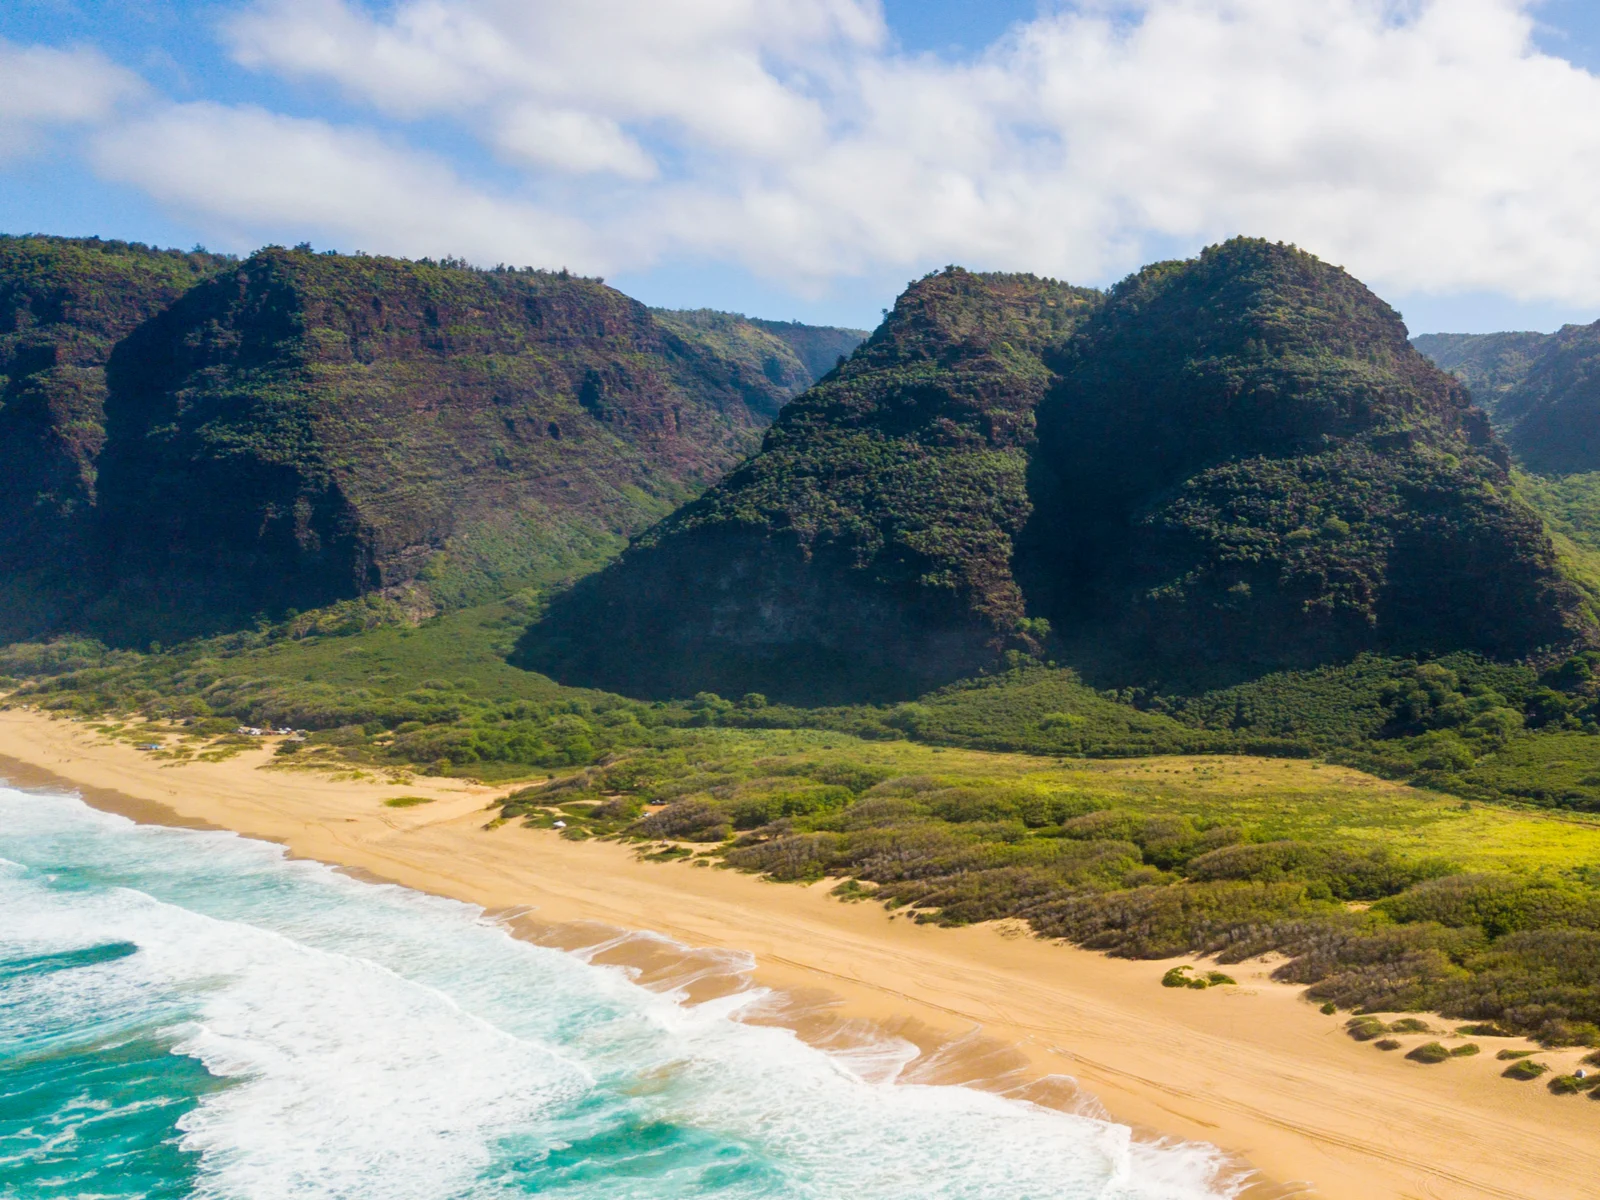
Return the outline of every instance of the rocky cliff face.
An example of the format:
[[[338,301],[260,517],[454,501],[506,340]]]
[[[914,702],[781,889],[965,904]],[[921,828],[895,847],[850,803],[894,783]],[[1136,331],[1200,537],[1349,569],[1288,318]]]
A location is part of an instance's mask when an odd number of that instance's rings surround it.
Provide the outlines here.
[[[868,336],[865,331],[754,319],[714,310],[653,310],[652,314],[665,327],[685,337],[706,343],[713,351],[737,365],[746,378],[764,377],[774,388],[772,398],[779,402],[768,407],[757,406],[757,411],[769,420],[775,417],[782,403],[803,391],[834,368],[840,358],[849,356]]]
[[[743,372],[700,342],[668,330],[641,305],[596,282],[529,271],[490,273],[422,263],[270,250],[197,288],[124,340],[111,359],[103,507],[111,606],[173,614],[197,594],[214,615],[320,605],[341,597],[418,583],[474,595],[509,591],[565,543],[637,531],[710,482],[753,445],[764,420],[784,400],[783,384]]]
[[[1119,684],[1190,680],[1207,683],[1344,657],[1365,649],[1473,649],[1509,657],[1588,637],[1587,609],[1561,573],[1539,518],[1510,493],[1505,452],[1462,386],[1410,347],[1398,315],[1347,274],[1293,248],[1240,238],[1186,262],[1157,264],[1105,296],[1027,277],[947,272],[917,283],[851,361],[785,410],[755,456],[704,496],[641,537],[618,563],[576,588],[524,639],[520,660],[563,679],[648,695],[756,691],[801,701],[901,698],[993,665],[1007,648],[1052,652]]]
[[[155,250],[142,245],[96,239],[0,236],[0,635],[10,628],[53,623],[82,599],[91,548],[84,535],[98,495],[98,460],[105,441],[105,363],[118,340],[228,261],[218,256]]]
[[[1521,379],[1502,396],[1496,410],[1514,454],[1531,471],[1553,474],[1570,474],[1600,470],[1600,322],[1585,326],[1568,325],[1547,339]]]
[[[11,295],[10,383],[0,421],[0,454],[15,463],[7,529],[16,548],[0,580],[13,594],[11,636],[73,625],[124,641],[165,640],[372,591],[405,592],[421,607],[467,603],[585,568],[701,490],[752,448],[774,413],[811,379],[786,343],[738,318],[726,318],[718,335],[658,315],[599,282],[545,272],[477,271],[457,265],[267,249],[242,262],[149,252],[105,254],[86,244],[55,240],[48,287],[17,253],[0,266],[0,296]],[[60,538],[87,550],[68,573],[71,593],[30,610],[50,542],[13,514],[48,511]],[[784,372],[761,369],[773,355],[785,356]]]

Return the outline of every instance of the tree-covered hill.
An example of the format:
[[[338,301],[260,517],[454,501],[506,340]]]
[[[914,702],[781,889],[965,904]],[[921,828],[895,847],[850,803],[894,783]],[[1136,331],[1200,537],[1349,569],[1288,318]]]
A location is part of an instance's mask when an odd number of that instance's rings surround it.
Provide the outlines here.
[[[1050,619],[1081,662],[1103,661],[1120,682],[1155,679],[1213,684],[1275,670],[1343,660],[1364,651],[1441,653],[1465,649],[1514,658],[1579,641],[1592,625],[1578,589],[1564,578],[1540,519],[1509,485],[1506,453],[1460,384],[1411,347],[1398,314],[1347,273],[1292,247],[1238,238],[1185,262],[1156,264],[1117,286],[1062,356],[1060,381],[1041,408],[1031,487],[1035,515],[1020,545],[1016,568],[1033,610]]]
[[[785,411],[756,455],[706,495],[641,537],[618,563],[574,589],[523,640],[520,661],[566,680],[642,695],[757,692],[805,703],[907,698],[996,664],[1007,650],[1064,657],[1102,683],[1215,685],[1363,653],[1471,650],[1510,658],[1581,644],[1594,628],[1583,593],[1566,577],[1540,518],[1510,486],[1506,453],[1462,386],[1410,346],[1398,314],[1347,274],[1291,247],[1239,238],[1188,261],[1154,265],[1105,296],[1025,276],[983,276],[953,269],[916,283],[855,357]]]
[[[1098,302],[1098,293],[1024,275],[983,275],[952,268],[912,285],[871,340],[778,418],[758,453],[712,490],[643,536],[617,565],[566,594],[523,646],[520,661],[557,675],[641,695],[763,692],[812,703],[904,696],[980,669],[1025,632],[1023,599],[1010,575],[1011,542],[1029,515],[1026,476],[1036,406],[1053,378],[1043,360]]]
[[[80,598],[89,555],[84,518],[97,501],[99,455],[105,440],[105,365],[116,342],[229,261],[221,256],[156,249],[126,242],[37,236],[0,236],[0,608],[6,615],[0,626],[48,627]]]
[[[4,518],[0,523],[0,631],[13,636],[82,629],[122,642],[169,640],[378,591],[421,611],[485,599],[593,567],[638,532],[708,485],[750,449],[780,407],[814,378],[786,339],[726,314],[659,315],[597,281],[557,274],[267,248],[243,262],[100,242],[34,238],[0,240],[0,302],[10,331],[0,335],[8,379],[0,425]]]

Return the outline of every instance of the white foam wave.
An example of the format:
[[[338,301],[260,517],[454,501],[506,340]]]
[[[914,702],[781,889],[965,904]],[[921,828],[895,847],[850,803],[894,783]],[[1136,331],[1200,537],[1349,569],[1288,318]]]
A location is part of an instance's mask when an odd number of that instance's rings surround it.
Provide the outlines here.
[[[744,1196],[1062,1200],[1200,1200],[1225,1194],[1220,1155],[1206,1146],[1135,1143],[1126,1127],[965,1088],[898,1083],[917,1051],[893,1037],[831,1056],[805,1045],[788,1030],[738,1021],[768,998],[753,988],[690,1006],[681,1001],[694,980],[749,968],[742,956],[710,961],[663,994],[638,986],[624,969],[516,940],[474,908],[390,886],[363,884],[317,864],[287,861],[279,848],[232,835],[136,826],[69,800],[0,790],[0,851],[27,870],[0,872],[0,906],[20,916],[0,941],[55,950],[123,939],[139,945],[139,954],[33,984],[58,1003],[133,1009],[182,1001],[180,1050],[235,1083],[209,1095],[183,1119],[185,1145],[201,1152],[201,1198],[435,1200],[558,1190],[563,1196]],[[49,871],[71,877],[71,887],[43,882]]]

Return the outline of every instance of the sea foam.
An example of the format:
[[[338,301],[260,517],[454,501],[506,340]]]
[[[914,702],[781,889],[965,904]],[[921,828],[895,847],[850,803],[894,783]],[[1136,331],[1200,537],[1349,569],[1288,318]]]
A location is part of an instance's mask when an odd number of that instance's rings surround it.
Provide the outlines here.
[[[106,1194],[247,1199],[457,1200],[537,1194],[567,1197],[715,1197],[1194,1200],[1236,1192],[1222,1156],[1205,1145],[1137,1142],[1123,1126],[974,1089],[916,1083],[916,1046],[889,1036],[830,1054],[755,1016],[771,998],[759,988],[733,988],[691,1003],[697,972],[654,990],[595,951],[569,952],[515,938],[477,908],[392,886],[359,882],[320,864],[289,860],[280,847],[228,834],[136,825],[67,796],[0,791],[0,1074],[46,1070],[56,1054],[75,1071],[140,1046],[138,1087],[30,1091],[38,1112],[0,1112],[0,1192],[21,1198],[67,1196],[80,1181],[117,1178],[96,1156],[117,1152],[142,1185]],[[165,1137],[117,1147],[95,1130],[107,1119],[164,1123]],[[750,964],[734,956],[705,968],[737,975]]]

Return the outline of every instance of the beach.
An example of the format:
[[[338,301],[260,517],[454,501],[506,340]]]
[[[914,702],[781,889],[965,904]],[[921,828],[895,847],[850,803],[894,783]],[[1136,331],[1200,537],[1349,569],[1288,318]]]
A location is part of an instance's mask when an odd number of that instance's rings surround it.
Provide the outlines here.
[[[456,780],[341,777],[277,767],[266,743],[224,761],[179,763],[100,736],[82,724],[14,707],[0,714],[0,775],[16,786],[71,788],[92,804],[147,822],[217,828],[282,843],[293,854],[489,909],[534,940],[575,947],[615,940],[618,930],[660,934],[686,947],[753,954],[755,980],[795,996],[815,1038],[835,1036],[844,1021],[872,1022],[931,1048],[927,1079],[1026,1090],[1028,1080],[1069,1075],[1112,1116],[1144,1134],[1209,1142],[1243,1158],[1273,1182],[1259,1193],[1363,1200],[1393,1198],[1570,1197],[1585,1194],[1600,1171],[1599,1104],[1502,1079],[1493,1049],[1522,1042],[1486,1039],[1484,1054],[1432,1067],[1351,1041],[1340,1017],[1324,1016],[1294,987],[1270,981],[1270,961],[1229,966],[1240,986],[1195,991],[1160,987],[1161,976],[1175,961],[1131,962],[1033,938],[1012,924],[946,930],[828,896],[828,885],[794,886],[682,862],[643,863],[627,845],[572,841],[510,822],[491,829],[493,800],[505,791]],[[621,940],[604,953],[642,965],[665,954],[660,943]],[[431,801],[401,809],[382,804],[403,794]],[[1578,1051],[1544,1055],[1556,1067],[1575,1064]]]

